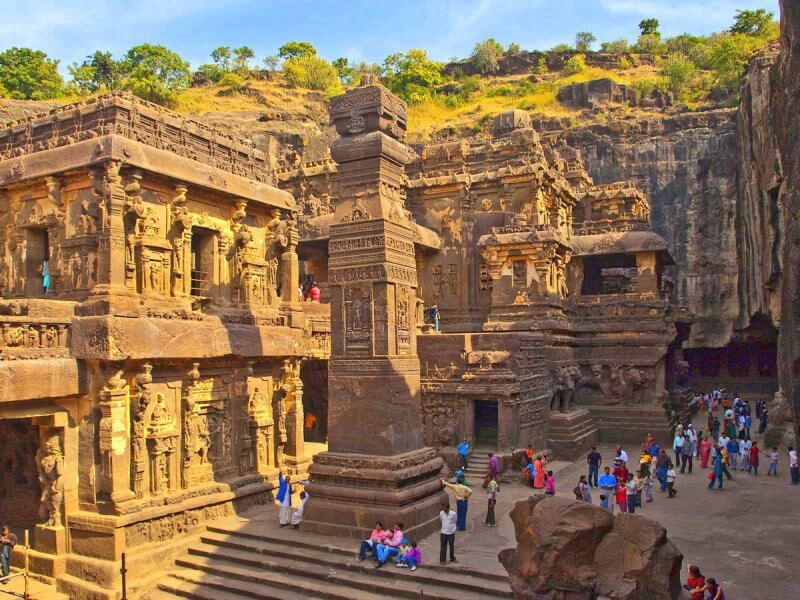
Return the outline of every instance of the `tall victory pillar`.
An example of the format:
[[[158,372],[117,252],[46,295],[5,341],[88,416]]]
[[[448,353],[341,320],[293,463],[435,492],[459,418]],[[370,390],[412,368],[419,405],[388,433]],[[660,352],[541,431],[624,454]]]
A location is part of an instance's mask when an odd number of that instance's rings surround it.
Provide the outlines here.
[[[331,119],[341,137],[331,147],[332,158],[339,164],[340,197],[329,239],[329,284],[331,292],[332,343],[329,370],[329,451],[316,456],[310,470],[309,498],[302,524],[303,529],[328,534],[358,536],[378,522],[403,522],[407,531],[421,537],[438,527],[438,510],[446,498],[438,477],[443,464],[433,449],[424,447],[420,411],[420,376],[416,342],[416,293],[417,281],[414,245],[414,223],[404,206],[404,166],[417,156],[402,140],[405,130],[406,104],[382,85],[372,84],[350,90],[332,100]]]

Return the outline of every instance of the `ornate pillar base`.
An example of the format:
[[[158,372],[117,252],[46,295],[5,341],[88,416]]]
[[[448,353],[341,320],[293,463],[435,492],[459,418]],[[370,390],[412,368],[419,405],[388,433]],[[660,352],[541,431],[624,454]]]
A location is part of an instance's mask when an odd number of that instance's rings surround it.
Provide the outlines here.
[[[308,486],[310,497],[304,513],[301,529],[322,534],[361,538],[380,520],[387,527],[396,522],[403,523],[406,535],[421,538],[437,530],[440,526],[438,515],[442,503],[448,502],[448,497],[439,480],[443,462],[430,447],[389,457],[327,452],[317,455],[309,470],[313,480]]]

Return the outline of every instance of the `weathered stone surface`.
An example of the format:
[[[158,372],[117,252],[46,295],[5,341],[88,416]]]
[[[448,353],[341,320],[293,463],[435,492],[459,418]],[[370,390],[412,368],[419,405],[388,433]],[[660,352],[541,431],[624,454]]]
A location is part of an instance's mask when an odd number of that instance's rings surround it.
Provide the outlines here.
[[[680,574],[682,556],[676,547],[667,540],[665,529],[654,521],[637,515],[621,514],[615,517],[599,507],[558,497],[537,496],[517,503],[510,514],[515,526],[517,548],[502,550],[498,557],[509,573],[512,588],[518,600],[590,600],[599,596],[616,600],[675,600],[681,597]]]
[[[564,104],[577,108],[599,108],[604,105],[625,103],[632,106],[664,108],[672,106],[672,98],[671,94],[654,89],[649,97],[638,99],[635,90],[624,84],[619,84],[610,78],[602,78],[583,82],[576,83],[561,87],[557,94],[557,99]]]

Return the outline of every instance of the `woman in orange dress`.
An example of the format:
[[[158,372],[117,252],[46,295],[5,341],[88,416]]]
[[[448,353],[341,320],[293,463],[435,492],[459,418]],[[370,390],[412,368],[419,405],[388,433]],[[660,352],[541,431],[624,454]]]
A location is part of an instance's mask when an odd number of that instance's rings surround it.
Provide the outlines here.
[[[537,489],[544,488],[545,484],[545,479],[546,473],[545,469],[546,463],[546,459],[542,455],[538,455],[534,463],[535,473],[535,478],[533,487]]]

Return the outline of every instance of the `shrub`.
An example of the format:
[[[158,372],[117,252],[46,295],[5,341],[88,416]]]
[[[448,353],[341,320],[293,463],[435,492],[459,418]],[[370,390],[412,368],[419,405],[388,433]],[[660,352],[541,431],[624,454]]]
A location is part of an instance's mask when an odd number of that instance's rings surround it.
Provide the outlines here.
[[[668,55],[665,60],[660,74],[665,77],[667,89],[679,98],[684,99],[697,73],[697,68],[686,55],[676,53]]]
[[[245,86],[245,79],[237,73],[232,71],[230,72],[224,73],[218,82],[222,89],[220,89],[218,93],[222,95],[229,95],[241,91]]]
[[[521,48],[520,44],[516,43],[512,43],[508,45],[508,46],[505,53],[510,56],[519,55],[521,52]]]
[[[632,62],[627,58],[627,57],[624,56],[620,57],[618,63],[618,67],[620,70],[624,70],[631,69],[633,66]]]
[[[219,82],[225,73],[225,71],[216,64],[204,64],[199,67],[197,72],[204,76],[208,80],[215,83]]]
[[[341,92],[341,85],[336,69],[328,62],[315,54],[302,54],[291,57],[284,62],[284,76],[291,87],[301,87],[325,92],[329,96]]]
[[[573,51],[575,49],[569,44],[565,43],[561,43],[554,46],[551,50],[551,52],[556,53],[565,53]]]
[[[661,78],[641,78],[643,79],[638,79],[631,83],[631,87],[634,91],[638,100],[649,98],[654,90],[663,90],[665,87],[665,81]]]
[[[713,90],[718,97],[737,98],[742,79],[745,73],[747,64],[755,52],[763,47],[765,40],[745,34],[716,34],[709,39],[708,50],[706,58],[714,80]]]
[[[549,71],[547,60],[544,56],[540,56],[537,62],[536,66],[532,69],[534,73],[539,74],[543,74]]]
[[[566,75],[574,75],[586,71],[587,67],[584,55],[580,54],[576,54],[566,61],[564,65],[563,72]]]
[[[633,50],[642,54],[651,54],[658,55],[663,53],[665,49],[665,46],[659,34],[642,34],[637,38],[637,42]]]
[[[475,47],[470,57],[470,61],[479,73],[486,75],[497,72],[499,69],[500,62],[504,55],[504,51],[501,45],[493,38],[489,38],[475,45]]]
[[[601,51],[609,53],[623,53],[629,51],[629,45],[627,39],[622,38],[608,42],[601,42]]]
[[[575,47],[578,51],[585,52],[590,51],[592,46],[596,41],[596,36],[590,32],[584,31],[582,32],[578,32],[575,37]]]

